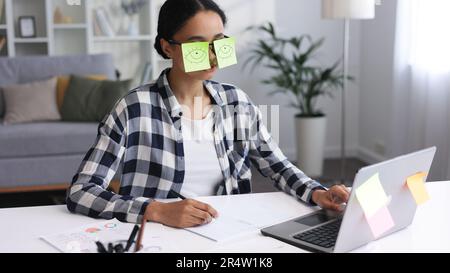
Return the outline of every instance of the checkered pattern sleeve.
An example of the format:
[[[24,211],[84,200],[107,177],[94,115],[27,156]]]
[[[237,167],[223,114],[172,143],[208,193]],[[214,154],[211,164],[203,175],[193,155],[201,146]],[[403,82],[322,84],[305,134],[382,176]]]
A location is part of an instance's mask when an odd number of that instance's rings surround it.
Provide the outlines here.
[[[108,185],[116,173],[122,157],[125,151],[125,147],[127,126],[127,104],[123,98],[116,105],[111,113],[103,119],[98,128],[98,134],[95,143],[89,150],[83,160],[76,174],[73,178],[71,187],[68,189],[66,198],[67,206],[70,211],[96,218],[100,218],[109,219],[116,218],[121,221],[137,223],[140,222],[151,199],[142,197],[135,197],[116,194],[107,190]]]
[[[312,200],[312,192],[316,189],[325,189],[321,184],[307,176],[303,172],[290,162],[280,149],[268,131],[265,125],[263,124],[261,111],[252,102],[251,106],[253,109],[252,111],[255,115],[252,133],[250,143],[249,154],[250,160],[253,164],[263,176],[271,178],[275,183],[276,187],[297,198],[309,204],[316,205]]]

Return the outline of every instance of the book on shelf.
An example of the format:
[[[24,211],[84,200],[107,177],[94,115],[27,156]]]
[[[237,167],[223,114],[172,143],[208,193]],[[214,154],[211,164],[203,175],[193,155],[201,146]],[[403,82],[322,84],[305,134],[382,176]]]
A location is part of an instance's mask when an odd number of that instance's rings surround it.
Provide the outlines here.
[[[97,36],[102,36],[107,35],[103,33],[101,29],[97,20],[97,16],[95,16],[93,17],[93,21],[94,35]]]
[[[95,13],[96,21],[98,24],[99,28],[103,34],[104,35],[110,37],[114,37],[115,35],[111,22],[105,9],[101,7],[96,9],[95,8]],[[94,31],[95,29],[95,24],[94,26]]]
[[[0,36],[0,52],[1,52],[6,43],[6,37],[2,36]]]

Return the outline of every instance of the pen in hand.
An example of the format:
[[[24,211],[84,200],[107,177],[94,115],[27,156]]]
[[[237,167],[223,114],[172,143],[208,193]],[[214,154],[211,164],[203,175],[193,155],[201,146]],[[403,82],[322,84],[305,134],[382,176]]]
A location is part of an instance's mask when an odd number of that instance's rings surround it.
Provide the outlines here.
[[[170,191],[177,197],[183,200],[187,199],[184,197],[184,196],[173,190]]]
[[[207,224],[212,222],[218,215],[217,214],[215,215],[209,211],[207,212],[212,216],[208,218],[209,219],[202,224]],[[182,200],[186,200],[186,197],[185,197],[179,193],[173,190],[170,190],[171,194],[181,199]]]

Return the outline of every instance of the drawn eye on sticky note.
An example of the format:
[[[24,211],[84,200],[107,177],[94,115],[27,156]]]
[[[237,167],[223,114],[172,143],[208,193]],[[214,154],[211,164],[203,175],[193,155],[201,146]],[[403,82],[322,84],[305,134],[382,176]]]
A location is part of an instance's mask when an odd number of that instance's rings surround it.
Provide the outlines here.
[[[421,172],[407,178],[407,182],[406,183],[415,200],[417,205],[420,205],[424,203],[430,199],[430,197],[426,189],[424,179],[425,178],[427,174],[423,172]]]
[[[356,196],[362,208],[367,219],[371,217],[387,204],[388,198],[383,188],[379,178],[379,173],[376,173],[365,182],[356,189]]]
[[[235,46],[236,46],[235,38],[231,37],[230,38],[226,38],[218,40],[214,42],[214,47],[217,60],[219,68],[224,68],[232,65],[237,64],[237,59]]]
[[[185,72],[192,72],[204,70],[211,68],[209,56],[209,42],[194,42],[192,43],[184,43],[180,46],[182,46],[183,61],[184,62]]]

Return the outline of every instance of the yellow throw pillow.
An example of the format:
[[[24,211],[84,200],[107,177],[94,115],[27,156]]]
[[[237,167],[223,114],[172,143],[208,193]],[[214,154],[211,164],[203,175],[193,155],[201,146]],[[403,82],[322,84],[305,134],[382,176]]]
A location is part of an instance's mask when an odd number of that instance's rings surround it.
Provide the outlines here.
[[[69,85],[70,81],[70,76],[58,76],[57,81],[57,103],[59,111],[61,111],[62,105],[63,105],[64,97],[66,91]],[[93,74],[95,75],[89,75],[85,77],[92,80],[97,80],[99,81],[108,79],[106,75],[97,75]]]

